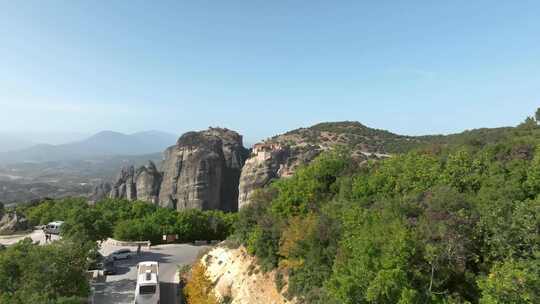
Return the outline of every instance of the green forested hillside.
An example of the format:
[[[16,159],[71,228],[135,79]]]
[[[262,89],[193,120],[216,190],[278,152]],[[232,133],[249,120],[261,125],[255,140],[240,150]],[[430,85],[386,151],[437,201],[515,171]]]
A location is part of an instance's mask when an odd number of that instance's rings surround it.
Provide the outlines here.
[[[234,238],[245,245],[250,253],[256,255],[265,270],[278,269],[277,287],[283,287],[283,277],[288,277],[288,295],[307,303],[540,303],[540,177],[540,127],[530,118],[516,128],[476,130],[448,137],[425,137],[426,143],[405,154],[400,154],[386,160],[359,165],[349,158],[347,151],[336,151],[322,155],[310,165],[298,171],[292,178],[280,180],[258,193],[252,204],[242,209]]]

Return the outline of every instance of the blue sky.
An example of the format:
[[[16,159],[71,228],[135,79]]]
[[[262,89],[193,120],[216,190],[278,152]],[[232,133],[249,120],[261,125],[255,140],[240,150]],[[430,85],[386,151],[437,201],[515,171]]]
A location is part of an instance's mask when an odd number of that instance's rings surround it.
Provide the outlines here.
[[[370,126],[410,135],[455,132],[471,128],[516,125],[540,105],[540,1],[419,1],[151,1],[96,1],[0,1],[0,131],[49,132],[77,132],[90,133],[105,129],[127,132],[156,129],[178,133],[214,126],[222,126],[238,130],[251,142],[291,129],[323,121],[356,120]]]

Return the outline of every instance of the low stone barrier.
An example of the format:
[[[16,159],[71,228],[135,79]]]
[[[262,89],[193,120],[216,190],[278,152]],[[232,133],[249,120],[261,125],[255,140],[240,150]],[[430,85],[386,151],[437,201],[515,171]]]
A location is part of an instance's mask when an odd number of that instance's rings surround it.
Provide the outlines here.
[[[121,241],[110,238],[106,241],[109,244],[116,246],[125,247],[136,247],[139,245],[144,246],[148,246],[150,242],[148,241]]]
[[[107,243],[114,246],[127,247],[136,247],[139,245],[144,246],[148,246],[150,242],[148,241],[121,241],[110,238],[106,240],[106,244]],[[222,241],[217,240],[214,240],[210,241],[195,241],[190,243],[194,245],[197,246],[211,245],[215,245],[221,242]]]

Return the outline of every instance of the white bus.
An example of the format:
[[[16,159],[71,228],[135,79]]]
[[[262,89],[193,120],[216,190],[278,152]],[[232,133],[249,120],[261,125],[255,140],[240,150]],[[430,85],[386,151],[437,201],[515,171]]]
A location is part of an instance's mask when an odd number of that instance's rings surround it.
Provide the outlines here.
[[[51,234],[60,234],[60,229],[62,225],[65,222],[61,221],[54,221],[56,222],[51,222],[46,225],[45,228],[45,232]]]
[[[159,273],[159,266],[158,262],[152,261],[147,261],[145,262],[140,262],[137,267],[137,283],[135,291],[135,297],[134,304],[159,304],[160,300]]]

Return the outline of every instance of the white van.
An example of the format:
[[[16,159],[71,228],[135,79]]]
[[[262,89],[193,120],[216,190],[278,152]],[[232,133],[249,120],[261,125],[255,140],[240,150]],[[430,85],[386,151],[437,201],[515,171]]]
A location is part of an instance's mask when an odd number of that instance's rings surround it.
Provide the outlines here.
[[[62,225],[65,222],[61,221],[54,221],[56,222],[51,222],[46,225],[45,228],[45,232],[51,234],[60,234],[60,229]]]
[[[160,300],[159,273],[159,266],[158,262],[152,261],[147,261],[145,262],[140,262],[137,267],[137,283],[135,291],[135,297],[134,304],[159,304]]]

